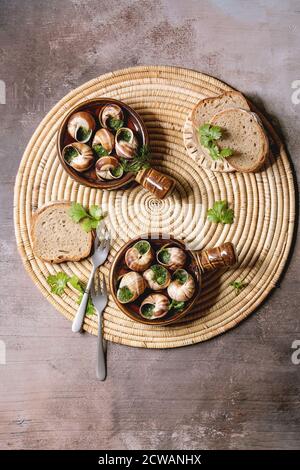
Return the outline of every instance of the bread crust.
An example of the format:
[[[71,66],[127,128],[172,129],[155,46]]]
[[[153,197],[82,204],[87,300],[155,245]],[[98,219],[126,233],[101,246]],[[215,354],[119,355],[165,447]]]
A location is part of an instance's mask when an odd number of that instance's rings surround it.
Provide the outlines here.
[[[244,113],[248,115],[252,115],[255,119],[256,126],[262,141],[262,151],[255,165],[250,166],[246,168],[241,166],[236,163],[234,159],[234,154],[232,157],[228,157],[227,160],[232,167],[237,171],[245,173],[249,173],[254,172],[258,170],[262,167],[266,160],[269,150],[269,141],[260,119],[255,113],[243,109],[235,108],[228,108],[216,114],[211,118],[210,123],[215,124],[218,117],[222,115],[235,112],[238,113]]]
[[[192,111],[191,118],[192,123],[194,127],[198,128],[199,124],[197,122],[197,114],[198,110],[200,107],[204,107],[204,105],[211,105],[214,101],[218,100],[224,96],[230,96],[228,97],[237,96],[244,102],[244,107],[246,110],[250,110],[249,104],[248,103],[245,97],[239,92],[234,90],[229,90],[231,91],[226,91],[220,95],[214,97],[210,97],[203,99],[199,100],[197,104],[195,106]]]
[[[89,240],[89,249],[77,256],[65,256],[58,258],[52,258],[42,257],[36,254],[35,249],[36,242],[35,229],[36,223],[39,217],[44,211],[50,207],[61,208],[59,207],[67,208],[71,208],[71,203],[66,201],[53,201],[44,205],[39,208],[32,214],[31,223],[30,235],[32,246],[33,251],[36,257],[44,261],[56,264],[62,263],[68,261],[79,261],[89,256],[92,248],[93,238],[93,233],[89,232],[87,233]]]

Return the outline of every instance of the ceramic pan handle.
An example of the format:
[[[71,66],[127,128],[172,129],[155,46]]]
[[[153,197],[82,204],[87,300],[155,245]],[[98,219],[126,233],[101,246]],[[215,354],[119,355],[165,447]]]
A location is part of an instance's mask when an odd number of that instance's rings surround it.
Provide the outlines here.
[[[174,179],[152,168],[148,168],[138,172],[136,176],[136,181],[142,185],[146,189],[152,193],[157,199],[162,199],[172,192],[175,185]]]
[[[202,272],[206,272],[233,265],[237,263],[237,258],[233,244],[229,242],[227,242],[217,247],[211,248],[206,250],[197,252],[195,254],[198,263],[200,267]]]

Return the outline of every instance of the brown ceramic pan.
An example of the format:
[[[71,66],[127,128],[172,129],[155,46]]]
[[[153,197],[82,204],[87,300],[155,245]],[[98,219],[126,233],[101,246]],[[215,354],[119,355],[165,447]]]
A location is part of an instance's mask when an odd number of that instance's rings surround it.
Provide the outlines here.
[[[98,179],[96,175],[94,166],[83,172],[78,172],[67,163],[63,157],[63,150],[65,146],[74,142],[74,140],[69,134],[67,129],[68,121],[73,114],[84,111],[90,113],[93,117],[96,123],[96,130],[101,128],[98,117],[101,110],[105,105],[114,104],[120,106],[123,112],[126,125],[134,132],[138,140],[140,146],[145,146],[149,148],[149,138],[147,129],[141,117],[128,105],[118,100],[103,97],[85,101],[73,107],[65,117],[59,129],[57,137],[57,150],[60,161],[63,167],[70,177],[81,184],[87,186],[100,189],[112,190],[124,187],[129,183],[135,180],[152,193],[158,198],[162,199],[172,191],[175,183],[173,179],[152,168],[142,170],[137,173],[125,173],[121,178],[103,181]],[[87,145],[91,146],[91,142],[94,135],[94,131]]]
[[[234,247],[229,241],[217,247],[208,249],[203,251],[192,251],[188,250],[183,242],[164,235],[153,235],[149,238],[144,236],[138,237],[127,242],[117,253],[110,269],[110,290],[115,302],[121,311],[133,320],[141,323],[160,326],[170,324],[187,315],[190,311],[201,294],[202,282],[203,273],[210,271],[232,266],[237,263],[237,259]],[[184,267],[193,277],[196,284],[196,289],[192,298],[188,301],[186,306],[183,310],[172,313],[172,310],[164,317],[151,320],[145,318],[140,315],[139,310],[140,304],[147,295],[154,292],[147,288],[144,293],[133,302],[125,304],[121,303],[117,297],[117,292],[118,286],[123,275],[130,271],[125,262],[125,254],[138,240],[147,240],[155,253],[163,247],[178,247],[184,250],[187,256],[186,262]],[[163,290],[162,294],[167,294]]]

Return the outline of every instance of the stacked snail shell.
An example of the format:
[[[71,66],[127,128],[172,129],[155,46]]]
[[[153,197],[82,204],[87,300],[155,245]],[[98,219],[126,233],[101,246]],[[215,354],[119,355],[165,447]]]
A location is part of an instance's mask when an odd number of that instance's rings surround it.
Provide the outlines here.
[[[107,181],[121,178],[126,171],[124,165],[124,161],[130,161],[137,156],[139,149],[139,141],[135,131],[126,126],[124,113],[122,109],[119,105],[112,103],[102,107],[98,115],[94,116],[91,112],[85,111],[76,112],[71,115],[67,123],[67,130],[70,137],[74,139],[74,142],[70,143],[63,148],[62,153],[64,159],[67,164],[78,172],[84,172],[94,167],[95,173],[97,178],[102,181]]]
[[[187,262],[187,256],[185,250],[176,246],[166,245],[155,251],[148,240],[139,240],[125,251],[124,262],[127,271],[119,277],[119,282],[117,290],[117,297],[120,303],[127,304],[139,300],[138,309],[140,316],[148,320],[153,320],[161,318],[165,316],[169,313],[174,313],[183,310],[194,296],[196,291],[196,286],[194,277],[188,270],[186,266]]]

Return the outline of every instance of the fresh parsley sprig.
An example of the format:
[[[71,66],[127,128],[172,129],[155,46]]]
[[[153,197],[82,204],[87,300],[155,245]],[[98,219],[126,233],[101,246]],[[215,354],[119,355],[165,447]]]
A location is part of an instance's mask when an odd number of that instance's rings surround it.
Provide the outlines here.
[[[185,306],[185,302],[183,301],[177,301],[173,299],[170,304],[169,306],[169,310],[178,311],[182,311]]]
[[[235,291],[236,295],[238,295],[248,284],[241,281],[235,280],[237,281],[232,281],[229,285],[233,287]]]
[[[97,228],[101,220],[103,220],[105,216],[102,212],[101,208],[97,205],[93,205],[87,210],[79,203],[73,202],[69,211],[69,214],[72,220],[76,223],[80,223],[82,227],[86,232],[90,232],[93,229]]]
[[[167,271],[163,266],[159,265],[153,265],[151,268],[151,269],[153,273],[153,281],[160,285],[163,285],[166,281],[167,275]]]
[[[229,224],[233,223],[234,217],[234,213],[233,209],[229,208],[229,203],[225,200],[221,201],[217,201],[213,204],[213,208],[209,209],[207,212],[207,217],[210,222],[216,223]]]
[[[60,296],[63,294],[69,280],[69,278],[66,273],[62,272],[59,272],[55,275],[49,275],[47,278],[47,282],[51,288],[51,293],[53,293]]]
[[[69,277],[65,272],[59,272],[55,275],[49,275],[47,278],[47,282],[51,288],[51,292],[59,296],[63,294],[66,288],[68,283],[79,292],[79,295],[76,303],[80,304],[85,290],[85,286],[79,279],[76,275]],[[91,298],[89,297],[86,309],[86,315],[92,315],[96,312],[93,304]]]
[[[126,286],[124,286],[119,288],[117,293],[118,299],[122,302],[129,302],[131,298],[132,300],[133,294],[133,292]]]
[[[208,123],[206,123],[199,127],[198,133],[199,131],[200,142],[202,146],[208,149],[210,155],[213,160],[218,160],[222,158],[227,158],[233,154],[233,150],[227,147],[220,150],[220,149],[216,142],[218,140],[222,137],[222,129],[218,126],[214,126]]]
[[[151,167],[150,166],[150,152],[148,146],[144,145],[139,149],[139,150],[134,158],[130,159],[121,158],[121,164],[123,168],[124,171],[127,172],[136,173],[143,169]]]
[[[104,156],[108,156],[108,153],[101,144],[97,144],[93,146],[93,149],[96,155],[97,159],[98,159]]]
[[[112,130],[116,131],[124,126],[124,121],[123,120],[112,117],[108,119],[108,125]]]

